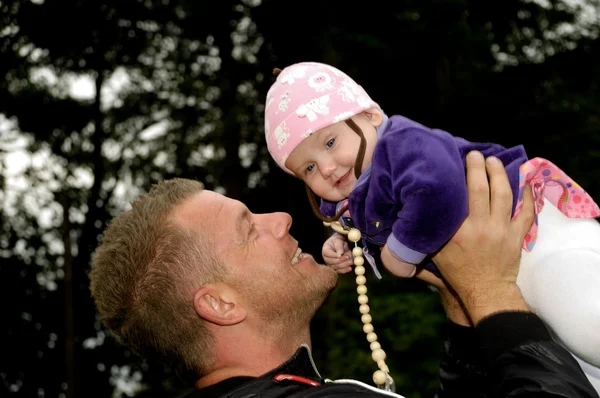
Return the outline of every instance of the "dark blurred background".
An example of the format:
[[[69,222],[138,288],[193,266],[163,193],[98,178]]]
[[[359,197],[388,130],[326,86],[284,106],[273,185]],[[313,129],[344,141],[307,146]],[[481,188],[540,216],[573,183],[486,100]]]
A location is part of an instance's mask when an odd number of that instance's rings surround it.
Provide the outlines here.
[[[127,208],[131,200],[158,180],[178,176],[199,179],[211,188],[246,202],[254,212],[288,211],[295,219],[292,231],[305,251],[319,255],[326,230],[311,214],[302,184],[279,171],[269,158],[263,139],[263,104],[274,70],[298,61],[319,61],[335,65],[355,78],[385,110],[475,141],[495,141],[506,146],[525,144],[529,156],[551,158],[595,197],[600,199],[600,95],[600,13],[598,0],[468,0],[328,1],[240,0],[0,0],[0,299],[2,310],[0,332],[0,396],[31,397],[176,397],[188,388],[168,367],[142,361],[116,341],[100,324],[90,297],[87,275],[92,254],[109,219]],[[408,397],[431,397],[436,387],[444,319],[436,294],[417,281],[401,281],[386,274],[381,282],[368,275],[373,320],[400,393]],[[370,383],[375,366],[362,330],[353,276],[346,275],[313,323],[315,358],[323,376],[330,378],[352,377]]]

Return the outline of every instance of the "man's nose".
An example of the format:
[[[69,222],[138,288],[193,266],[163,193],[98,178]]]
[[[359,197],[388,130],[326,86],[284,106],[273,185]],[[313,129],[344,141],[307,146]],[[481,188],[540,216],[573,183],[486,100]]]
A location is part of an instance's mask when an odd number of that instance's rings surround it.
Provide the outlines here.
[[[283,238],[288,232],[292,223],[292,218],[288,213],[278,212],[271,214],[271,227],[273,235],[278,239]]]

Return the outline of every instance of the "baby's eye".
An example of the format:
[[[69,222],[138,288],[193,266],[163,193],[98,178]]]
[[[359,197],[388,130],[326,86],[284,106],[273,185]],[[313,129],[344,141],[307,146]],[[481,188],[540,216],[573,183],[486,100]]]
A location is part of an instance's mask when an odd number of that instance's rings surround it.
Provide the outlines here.
[[[309,173],[313,171],[315,166],[314,164],[311,164],[306,167],[306,172]]]
[[[326,146],[327,148],[331,148],[334,144],[335,143],[335,139],[331,139],[331,140],[327,142]]]

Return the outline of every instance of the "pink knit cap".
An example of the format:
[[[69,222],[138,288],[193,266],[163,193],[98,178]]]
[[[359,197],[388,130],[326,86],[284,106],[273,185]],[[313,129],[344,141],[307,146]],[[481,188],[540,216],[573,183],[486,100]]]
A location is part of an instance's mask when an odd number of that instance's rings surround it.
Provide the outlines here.
[[[268,151],[279,166],[288,173],[294,175],[285,165],[286,160],[289,155],[306,137],[323,128],[347,119],[372,107],[381,108],[369,96],[361,86],[343,72],[329,65],[311,62],[304,62],[291,65],[282,70],[268,92],[266,99],[265,112],[265,133]]]

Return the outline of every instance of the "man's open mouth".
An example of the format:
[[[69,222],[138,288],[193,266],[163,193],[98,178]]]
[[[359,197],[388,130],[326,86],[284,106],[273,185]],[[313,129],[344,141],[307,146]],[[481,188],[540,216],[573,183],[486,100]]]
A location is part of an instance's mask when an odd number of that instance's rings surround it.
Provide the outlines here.
[[[297,248],[297,249],[294,256],[291,261],[292,266],[293,265],[296,264],[299,260],[303,258],[303,254],[301,249],[299,248]]]

